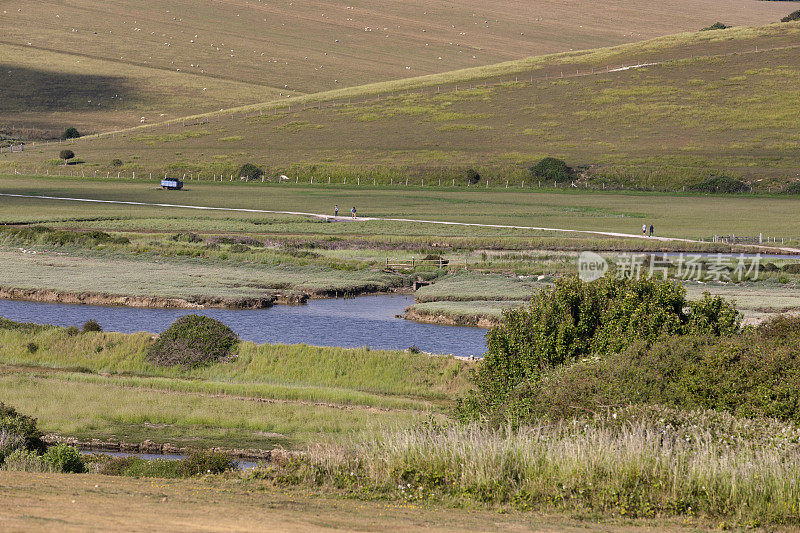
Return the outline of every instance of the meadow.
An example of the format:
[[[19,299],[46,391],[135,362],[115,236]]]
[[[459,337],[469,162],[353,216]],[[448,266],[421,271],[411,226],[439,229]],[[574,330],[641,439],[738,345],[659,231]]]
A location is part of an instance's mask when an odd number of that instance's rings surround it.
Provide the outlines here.
[[[773,236],[790,243],[797,239],[792,219],[800,199],[780,194],[739,195],[673,194],[636,192],[503,188],[451,188],[399,186],[389,187],[258,183],[188,182],[185,191],[171,193],[153,187],[154,181],[140,180],[53,178],[8,175],[0,177],[0,192],[10,194],[47,195],[91,199],[183,204],[188,205],[306,212],[333,215],[333,206],[358,206],[358,216],[421,219],[486,224],[498,224],[639,234],[643,223],[653,223],[659,236],[696,239],[728,234]],[[94,227],[122,231],[140,228],[131,218],[144,219],[142,228],[184,231],[260,232],[276,217],[268,213],[202,212],[172,208],[140,206],[92,205],[62,201],[3,197],[2,221],[47,224],[73,219]],[[586,237],[593,241],[607,242],[600,236],[509,228],[449,226],[383,221],[327,224],[318,220],[292,226],[298,234],[319,234],[328,237],[386,235],[422,238],[433,244],[440,238],[485,238],[484,242],[510,240],[519,243],[540,238],[567,246],[573,238]],[[636,249],[673,249],[683,244],[637,243]],[[609,239],[609,247],[619,246],[624,239]],[[685,243],[689,249],[701,249],[696,243]],[[710,246],[709,251],[723,251]]]
[[[62,328],[46,328],[33,334],[17,328],[1,329],[0,370],[4,401],[36,416],[43,431],[85,439],[98,438],[140,442],[147,439],[179,445],[266,448],[278,445],[298,449],[319,441],[347,439],[363,431],[369,432],[388,427],[406,427],[430,417],[439,418],[450,403],[452,395],[465,387],[468,363],[449,357],[432,357],[415,353],[315,347],[302,345],[259,345],[243,342],[234,361],[197,369],[156,367],[145,360],[146,347],[152,342],[150,334],[84,333],[75,335]]]
[[[84,0],[67,5],[51,0],[37,0],[0,13],[3,38],[0,49],[6,83],[0,85],[0,96],[5,104],[0,115],[0,129],[14,138],[49,137],[71,125],[89,133],[138,124],[142,115],[149,124],[159,120],[327,90],[448,71],[534,55],[628,43],[667,34],[695,30],[722,19],[731,24],[763,24],[779,20],[787,11],[782,5],[729,0],[711,5],[669,8],[642,2],[615,2],[601,8],[588,1],[566,6],[553,1],[533,6],[470,0],[454,5],[441,1],[392,4],[377,10],[367,2],[333,2],[324,6],[305,0],[286,5],[263,2],[242,3],[229,0],[211,3],[124,0],[100,5]]]

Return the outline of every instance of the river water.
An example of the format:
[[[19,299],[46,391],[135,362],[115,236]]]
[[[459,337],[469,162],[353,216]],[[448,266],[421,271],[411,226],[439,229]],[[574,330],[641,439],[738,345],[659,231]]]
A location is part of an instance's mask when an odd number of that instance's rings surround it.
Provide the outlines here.
[[[322,346],[359,347],[367,346],[373,349],[401,350],[414,346],[425,352],[463,356],[481,356],[486,350],[485,331],[479,328],[422,324],[395,317],[413,302],[413,298],[403,295],[376,295],[344,299],[311,300],[305,305],[278,305],[267,309],[249,310],[205,309],[200,310],[156,309],[102,306],[58,304],[5,300],[0,300],[0,316],[16,321],[67,326],[79,326],[89,319],[94,319],[107,331],[129,333],[141,331],[160,333],[179,317],[188,314],[202,314],[219,320],[231,327],[242,339],[260,343],[294,344],[299,343]]]

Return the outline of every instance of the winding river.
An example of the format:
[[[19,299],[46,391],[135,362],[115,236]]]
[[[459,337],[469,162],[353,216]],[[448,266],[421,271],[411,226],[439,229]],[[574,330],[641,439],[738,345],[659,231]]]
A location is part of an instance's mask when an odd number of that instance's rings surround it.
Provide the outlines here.
[[[373,349],[401,350],[414,346],[425,352],[463,356],[481,356],[486,350],[485,331],[479,328],[423,324],[396,318],[408,306],[414,303],[413,298],[403,295],[375,295],[344,299],[311,300],[303,306],[278,305],[267,309],[249,310],[206,309],[199,310],[138,308],[60,304],[5,300],[0,300],[0,316],[16,321],[69,326],[79,326],[89,319],[94,319],[107,331],[130,333],[140,331],[160,333],[179,317],[191,313],[209,316],[224,322],[243,339],[258,343],[307,344],[321,346],[359,347],[368,346]]]

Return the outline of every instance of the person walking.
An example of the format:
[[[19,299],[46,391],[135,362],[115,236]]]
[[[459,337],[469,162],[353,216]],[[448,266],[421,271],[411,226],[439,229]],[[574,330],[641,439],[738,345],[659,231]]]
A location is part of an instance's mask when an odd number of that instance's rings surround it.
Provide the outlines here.
[[[645,224],[643,224],[642,228],[642,232],[643,236],[647,237],[647,225]]]
[[[337,217],[338,217],[339,208],[338,204],[334,206],[334,216]]]
[[[649,228],[649,236],[652,237],[654,233],[654,227],[652,223]]]
[[[352,218],[356,218],[356,209],[354,206],[351,210]]]

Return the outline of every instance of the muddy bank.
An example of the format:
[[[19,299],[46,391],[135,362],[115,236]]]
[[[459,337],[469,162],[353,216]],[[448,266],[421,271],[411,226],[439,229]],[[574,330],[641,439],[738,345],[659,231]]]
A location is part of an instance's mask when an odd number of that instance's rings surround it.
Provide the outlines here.
[[[107,452],[139,453],[146,454],[183,455],[192,452],[192,448],[174,446],[168,443],[160,444],[147,440],[140,443],[131,443],[122,441],[94,439],[82,441],[73,437],[66,437],[53,434],[49,434],[42,438],[45,443],[50,444],[64,443],[86,451],[91,451],[100,453]],[[279,448],[270,450],[256,449],[233,449],[214,447],[206,450],[222,453],[234,458],[255,460],[267,462],[280,461],[300,455],[300,452],[294,452]]]
[[[499,324],[500,319],[486,316],[475,315],[471,316],[461,316],[455,317],[439,314],[433,314],[423,313],[411,308],[407,308],[403,316],[404,319],[422,323],[441,325],[476,327],[485,329],[489,329]]]
[[[204,297],[182,298],[150,296],[142,296],[120,295],[101,293],[60,291],[49,289],[27,289],[8,287],[0,287],[0,299],[18,300],[48,303],[76,304],[110,306],[120,306],[140,308],[183,309],[221,308],[226,309],[261,309],[270,307],[277,304],[285,304],[289,305],[305,303],[308,298],[306,294],[289,294],[277,293],[251,298],[226,298]]]

